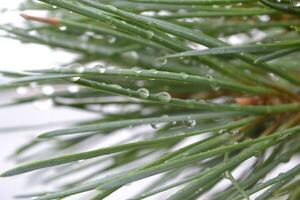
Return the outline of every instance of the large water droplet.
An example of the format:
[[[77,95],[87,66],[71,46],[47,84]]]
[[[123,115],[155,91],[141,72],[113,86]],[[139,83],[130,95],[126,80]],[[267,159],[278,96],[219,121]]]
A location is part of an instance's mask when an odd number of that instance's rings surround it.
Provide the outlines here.
[[[144,98],[144,99],[148,98],[149,95],[149,91],[145,88],[141,88],[137,90],[139,97]]]
[[[155,95],[158,97],[159,101],[164,102],[169,102],[171,99],[171,95],[169,93],[165,92],[161,92]]]

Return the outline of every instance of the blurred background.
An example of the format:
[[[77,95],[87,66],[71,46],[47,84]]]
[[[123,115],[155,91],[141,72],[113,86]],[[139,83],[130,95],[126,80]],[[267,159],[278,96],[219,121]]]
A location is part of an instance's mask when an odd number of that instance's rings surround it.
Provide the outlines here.
[[[51,108],[51,102],[36,102],[35,103],[0,109],[0,144],[1,148],[0,161],[0,171],[4,171],[16,164],[9,157],[17,147],[23,144],[41,131],[50,130],[62,126],[62,122],[71,122],[80,119],[87,119],[93,115],[80,111],[63,108]],[[7,70],[43,69],[57,66],[72,60],[77,55],[57,50],[53,50],[47,47],[40,45],[22,43],[16,40],[0,37],[0,70]],[[32,179],[27,179],[26,175],[22,177],[18,176],[14,177],[0,179],[0,200],[9,200],[14,199],[13,196],[20,193],[24,193],[26,188],[34,191],[39,189]],[[18,25],[22,25],[24,19],[19,16],[20,13],[17,9],[23,0],[13,0],[11,1],[0,1],[0,24],[12,23]],[[19,88],[13,93],[0,93],[0,102],[5,102],[7,99],[16,95],[26,95],[26,88]],[[46,91],[51,92],[51,88],[39,88]],[[18,130],[10,131],[13,126],[19,127]],[[40,126],[32,129],[28,124]],[[0,82],[5,80],[0,75]]]

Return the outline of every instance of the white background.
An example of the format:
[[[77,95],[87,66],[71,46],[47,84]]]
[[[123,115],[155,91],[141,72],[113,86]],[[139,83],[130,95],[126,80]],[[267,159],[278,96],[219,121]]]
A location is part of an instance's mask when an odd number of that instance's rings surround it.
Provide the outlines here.
[[[68,53],[60,51],[54,51],[46,47],[39,45],[27,44],[23,44],[15,40],[0,37],[0,70],[13,70],[36,69],[53,67],[71,60],[75,56]],[[89,114],[68,109],[62,109],[38,110],[32,105],[26,105],[24,106],[20,106],[0,109],[0,129],[4,127],[22,126],[28,124],[37,124],[73,120],[90,117]],[[15,165],[15,163],[6,158],[20,145],[23,144],[37,134],[39,130],[21,131],[14,133],[7,133],[0,132],[0,147],[1,151],[0,158],[0,171],[2,172]],[[0,200],[10,200],[14,198],[12,196],[37,187],[32,183],[27,182],[25,176],[15,176],[17,177],[0,178]],[[13,23],[11,24],[20,25],[24,20],[19,15],[20,13],[15,9],[23,0],[0,0],[0,10],[5,9],[9,10],[0,14],[0,24]],[[8,99],[7,95],[0,92],[0,103]]]

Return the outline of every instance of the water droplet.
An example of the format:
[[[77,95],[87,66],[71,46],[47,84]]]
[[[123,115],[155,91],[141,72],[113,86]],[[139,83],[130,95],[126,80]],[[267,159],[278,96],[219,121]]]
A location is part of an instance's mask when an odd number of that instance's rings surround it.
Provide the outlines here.
[[[26,87],[20,86],[22,87],[18,87],[16,90],[16,93],[20,95],[24,95],[28,93],[28,88]]]
[[[83,73],[85,69],[85,68],[81,66],[76,68],[75,67],[75,72],[78,73]]]
[[[32,36],[36,36],[37,35],[37,31],[35,30],[31,30],[30,32],[29,30],[29,35]]]
[[[80,88],[79,86],[75,85],[70,85],[72,86],[68,86],[67,89],[70,93],[75,93],[79,92]]]
[[[52,86],[48,85],[46,85],[42,87],[42,93],[46,95],[52,95],[55,91],[55,90]]]
[[[72,76],[71,81],[75,82],[80,80],[80,77],[73,77]]]
[[[219,85],[218,84],[214,82],[215,83],[211,83],[210,85],[212,89],[212,90],[217,91],[221,90],[220,89]]]
[[[60,26],[59,29],[61,31],[66,31],[67,29],[67,27],[65,26]]]
[[[41,110],[47,110],[51,108],[54,104],[52,99],[41,99],[43,100],[38,100],[33,102],[34,107],[35,107]]]
[[[152,31],[147,31],[146,34],[147,34],[147,38],[150,39],[154,36],[154,32]]]
[[[158,129],[159,128],[159,124],[152,123],[150,124],[153,129]]]
[[[227,131],[224,129],[220,129],[218,132],[218,134],[223,134]]]
[[[156,62],[155,61],[155,66],[160,67],[167,64],[168,61],[167,58],[159,58],[155,60]]]
[[[112,44],[116,42],[117,38],[116,40],[116,37],[112,36],[108,36],[107,39],[108,43]]]
[[[268,76],[274,81],[278,81],[279,79],[280,78],[273,73],[269,73]]]
[[[149,94],[149,91],[145,88],[141,88],[137,90],[138,94],[140,97],[145,99],[148,98]]]
[[[165,92],[161,92],[156,95],[157,96],[159,101],[164,102],[165,102],[165,103],[170,101],[171,99],[171,95],[169,93]]]
[[[58,7],[54,5],[53,4],[52,8],[55,9]]]
[[[207,102],[203,99],[201,99],[197,102],[204,104]]]
[[[262,16],[258,16],[258,19],[263,22],[267,22],[270,21],[270,16],[268,15],[260,15]]]
[[[110,5],[106,5],[106,7],[112,11],[117,11],[118,9],[114,6]]]
[[[106,68],[102,65],[96,65],[95,67],[98,72],[102,74],[106,72]]]
[[[231,175],[229,171],[225,171],[224,176],[226,179],[231,179]]]
[[[85,34],[88,36],[94,36],[95,34],[95,33],[91,31],[87,31]]]
[[[180,74],[183,79],[187,79],[188,77],[188,75],[184,73],[180,73]]]
[[[235,136],[239,134],[239,129],[234,129],[231,131],[233,136]]]
[[[185,121],[184,120],[184,124],[189,127],[195,127],[197,123],[196,120],[190,119]]]
[[[115,84],[111,84],[110,86],[116,89],[121,89],[123,88],[119,85]]]

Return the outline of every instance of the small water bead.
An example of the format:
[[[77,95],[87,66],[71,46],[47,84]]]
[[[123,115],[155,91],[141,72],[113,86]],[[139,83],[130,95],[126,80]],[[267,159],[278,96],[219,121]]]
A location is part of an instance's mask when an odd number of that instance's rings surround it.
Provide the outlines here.
[[[112,44],[116,42],[117,38],[114,36],[108,36],[107,39],[108,43]]]
[[[58,7],[54,5],[53,4],[52,8],[55,9]]]
[[[122,58],[126,59],[127,61],[127,63],[128,61],[130,65],[137,65],[139,60],[139,54],[135,51],[129,51],[121,54]]]
[[[159,101],[167,103],[168,101],[169,103],[171,99],[171,95],[169,93],[165,92],[161,92],[157,94],[156,95]]]
[[[110,86],[116,89],[121,89],[123,88],[119,85],[115,84],[111,84]]]
[[[95,34],[95,33],[91,31],[88,31],[84,33],[88,36],[94,36]]]
[[[59,29],[61,31],[66,31],[67,30],[67,26],[60,26]]]
[[[154,36],[154,32],[152,31],[147,31],[146,34],[147,34],[147,38],[150,39]]]
[[[279,79],[279,77],[273,73],[269,73],[268,76],[274,81],[278,81]]]
[[[158,129],[159,128],[159,124],[153,123],[151,123],[150,126],[154,129]]]
[[[186,79],[190,76],[185,73],[180,73],[180,74],[183,79]]]
[[[137,90],[139,97],[144,98],[144,99],[148,98],[150,93],[149,92],[146,88],[141,88]]]
[[[220,90],[220,86],[216,83],[211,83],[210,85],[212,89],[212,90],[216,91],[216,92]]]
[[[83,73],[85,69],[85,68],[81,66],[76,68],[75,67],[75,72],[78,73]]]
[[[154,64],[156,65],[154,66],[160,67],[167,64],[168,61],[167,58],[158,58],[159,59],[156,59]]]
[[[54,87],[53,87],[49,85],[46,85],[42,87],[42,93],[46,95],[52,95],[55,91]]]
[[[32,36],[36,36],[37,35],[37,31],[35,30],[31,30],[30,32],[29,30],[29,35]]]
[[[110,5],[106,5],[106,7],[110,9],[112,11],[117,11],[118,9],[114,6]]]
[[[262,22],[266,22],[270,21],[270,16],[268,15],[262,15],[257,17],[259,18],[258,19]]]
[[[195,127],[197,123],[196,120],[190,119],[185,121],[184,120],[184,124],[189,127]]]
[[[28,92],[29,91],[27,87],[25,87],[21,86],[21,87],[16,88],[16,93],[19,95],[26,95]]]
[[[231,179],[231,175],[229,171],[225,171],[224,176],[226,179]]]
[[[71,81],[75,82],[80,80],[80,77],[73,77],[72,76]]]
[[[68,86],[67,89],[70,93],[76,93],[80,91],[80,87],[76,85],[70,85],[72,86]]]
[[[223,134],[227,131],[224,129],[220,129],[218,132],[218,134]]]
[[[200,102],[198,103],[204,104],[207,102],[203,99],[201,99],[197,101]]]
[[[102,74],[106,72],[106,68],[102,65],[96,65],[95,68],[98,72]]]
[[[235,136],[239,134],[239,129],[234,129],[231,131],[233,136]]]

